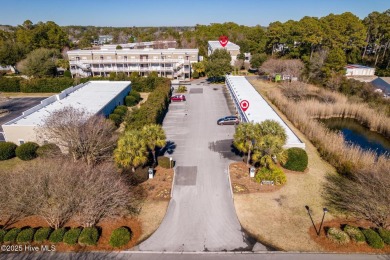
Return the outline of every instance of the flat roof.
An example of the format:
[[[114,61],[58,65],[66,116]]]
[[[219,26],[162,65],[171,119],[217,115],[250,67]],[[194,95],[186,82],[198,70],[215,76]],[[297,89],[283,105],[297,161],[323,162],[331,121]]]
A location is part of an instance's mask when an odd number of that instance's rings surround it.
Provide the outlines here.
[[[244,76],[226,76],[226,80],[229,85],[233,95],[237,100],[238,103],[246,99],[249,103],[249,108],[245,112],[240,109],[246,120],[248,122],[260,123],[266,120],[274,120],[280,123],[285,130],[287,135],[286,147],[299,147],[303,148],[306,146],[304,144],[294,133],[265,100],[255,89],[248,81]]]
[[[16,125],[33,126],[40,125],[43,121],[43,119],[50,115],[50,113],[63,108],[67,106],[71,106],[77,109],[84,109],[90,113],[95,115],[120,93],[128,87],[132,83],[129,81],[89,81],[89,82],[73,87],[67,89],[61,92],[60,94],[52,96],[44,100],[38,105],[24,112],[23,115],[16,118],[5,124],[6,125]]]
[[[357,69],[355,68],[362,69],[374,69],[374,68],[358,64],[349,64],[344,68],[351,69]]]
[[[218,49],[236,50],[240,50],[240,47],[236,44],[229,41],[227,45],[224,47],[223,48],[219,41],[208,41],[208,43],[213,50]]]

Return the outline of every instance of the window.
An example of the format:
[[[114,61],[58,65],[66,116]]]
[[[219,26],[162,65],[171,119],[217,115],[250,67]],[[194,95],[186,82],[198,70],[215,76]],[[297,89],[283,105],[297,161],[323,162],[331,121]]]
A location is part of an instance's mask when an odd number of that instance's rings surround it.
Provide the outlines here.
[[[25,143],[23,139],[20,139],[18,140],[20,145],[24,144]]]

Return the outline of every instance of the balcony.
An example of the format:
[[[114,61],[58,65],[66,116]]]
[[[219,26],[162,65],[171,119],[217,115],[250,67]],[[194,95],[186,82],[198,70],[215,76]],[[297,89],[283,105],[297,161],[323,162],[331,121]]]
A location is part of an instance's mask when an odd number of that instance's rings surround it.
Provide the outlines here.
[[[93,60],[69,60],[70,65],[85,64],[105,64],[112,63],[110,64],[121,63],[125,64],[138,63],[178,63],[182,64],[188,62],[189,65],[189,61],[186,61],[182,59],[95,59]]]

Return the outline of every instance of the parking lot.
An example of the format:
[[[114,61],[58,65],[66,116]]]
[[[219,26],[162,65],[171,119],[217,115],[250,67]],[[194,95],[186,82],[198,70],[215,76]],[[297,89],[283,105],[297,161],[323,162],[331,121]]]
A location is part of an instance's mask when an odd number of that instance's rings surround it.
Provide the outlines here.
[[[21,115],[25,111],[34,106],[40,103],[44,98],[12,98],[4,102],[0,103],[0,109],[5,109],[9,111],[9,113],[1,117],[0,118],[0,131],[4,131],[2,129],[2,125],[7,122]]]
[[[227,168],[231,159],[236,159],[231,151],[232,140],[235,130],[235,126],[220,126],[216,124],[217,119],[231,114],[224,95],[222,85],[203,85],[198,83],[187,86],[186,102],[171,103],[163,124],[171,149],[169,154],[176,162],[173,194],[165,218],[157,231],[139,246],[140,250],[147,251],[202,251],[245,250],[252,246],[243,232],[235,212],[228,177]]]

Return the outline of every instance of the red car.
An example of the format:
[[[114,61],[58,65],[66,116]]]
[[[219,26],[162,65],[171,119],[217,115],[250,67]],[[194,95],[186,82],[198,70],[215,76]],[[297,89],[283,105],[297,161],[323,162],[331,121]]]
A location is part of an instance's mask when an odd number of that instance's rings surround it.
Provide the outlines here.
[[[175,95],[171,97],[171,101],[174,102],[179,102],[186,101],[186,99],[184,95]]]

